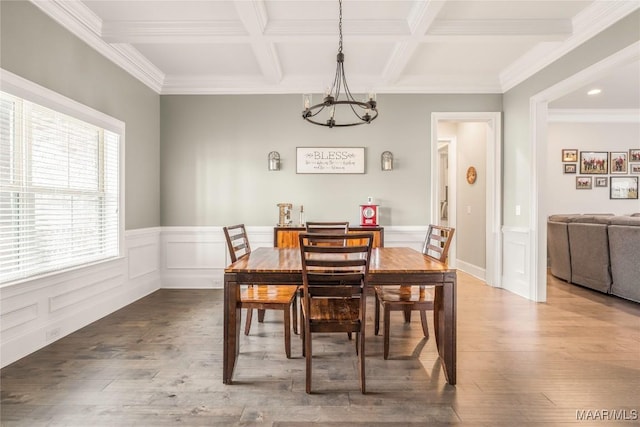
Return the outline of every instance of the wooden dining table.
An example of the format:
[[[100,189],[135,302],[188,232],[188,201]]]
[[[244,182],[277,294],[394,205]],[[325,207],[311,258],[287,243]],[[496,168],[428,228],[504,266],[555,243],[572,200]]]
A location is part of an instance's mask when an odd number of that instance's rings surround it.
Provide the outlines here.
[[[434,299],[434,329],[439,356],[448,384],[456,385],[456,287],[457,279],[456,270],[411,248],[403,247],[380,247],[372,250],[367,286],[408,284],[427,284],[435,286]],[[244,284],[283,285],[283,284],[300,285],[302,281],[300,250],[296,248],[264,248],[255,249],[247,256],[228,266],[224,274],[224,318],[223,363],[223,383],[232,384],[234,369],[239,353],[240,333],[241,327],[240,286]]]

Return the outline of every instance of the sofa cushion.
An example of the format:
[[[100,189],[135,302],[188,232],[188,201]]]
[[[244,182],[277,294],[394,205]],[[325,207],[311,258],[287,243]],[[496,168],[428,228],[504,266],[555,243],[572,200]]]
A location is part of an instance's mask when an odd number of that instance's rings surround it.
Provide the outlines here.
[[[608,229],[610,252],[612,282],[611,293],[617,296],[628,299],[640,303],[640,217],[614,217]]]
[[[550,220],[547,224],[547,244],[550,272],[554,276],[569,282],[571,281],[571,267],[568,232],[568,224],[564,222]]]
[[[614,216],[605,214],[599,214],[597,215],[582,215],[571,218],[570,222],[575,223],[581,223],[598,224],[609,225],[610,219]]]
[[[572,222],[568,224],[568,230],[571,260],[571,282],[581,285],[606,293],[610,293],[611,281],[609,255],[609,248],[607,228],[609,219],[593,216],[584,218],[586,222]]]

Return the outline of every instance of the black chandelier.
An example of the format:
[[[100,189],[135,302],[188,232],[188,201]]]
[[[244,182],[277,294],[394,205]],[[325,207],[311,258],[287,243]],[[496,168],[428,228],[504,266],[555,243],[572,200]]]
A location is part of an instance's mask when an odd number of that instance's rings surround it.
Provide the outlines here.
[[[339,0],[339,45],[337,57],[337,61],[336,74],[332,85],[324,97],[323,102],[315,105],[311,105],[311,95],[305,95],[303,100],[304,108],[302,115],[303,119],[314,124],[331,128],[336,127],[343,127],[359,125],[372,122],[378,117],[377,105],[374,94],[369,94],[369,99],[366,101],[357,101],[351,93],[348,86],[344,70],[343,38],[342,33],[342,0]],[[337,121],[337,106],[342,110],[351,110],[353,114],[349,120],[341,121]],[[325,122],[314,118],[326,108],[328,111],[328,117]],[[344,94],[346,99],[340,100],[341,88],[344,88]]]

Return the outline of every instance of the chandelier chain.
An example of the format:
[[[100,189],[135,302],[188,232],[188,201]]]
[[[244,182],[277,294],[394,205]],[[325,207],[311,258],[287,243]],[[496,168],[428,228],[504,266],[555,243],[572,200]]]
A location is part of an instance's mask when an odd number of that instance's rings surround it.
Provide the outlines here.
[[[342,0],[339,0],[339,47],[338,52],[342,54],[343,46],[342,23]]]

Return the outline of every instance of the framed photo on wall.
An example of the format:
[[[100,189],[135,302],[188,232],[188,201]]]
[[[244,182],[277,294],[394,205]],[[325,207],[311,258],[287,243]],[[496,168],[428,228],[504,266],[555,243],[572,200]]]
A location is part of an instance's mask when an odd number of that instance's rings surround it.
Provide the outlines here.
[[[577,168],[576,164],[564,164],[564,173],[567,174],[575,174],[577,170]]]
[[[632,163],[630,163],[630,173],[633,174],[640,174],[640,163],[636,164]]]
[[[638,199],[638,183],[639,177],[633,177],[629,176],[621,177],[616,177],[612,176],[610,179],[610,199]]]
[[[578,150],[576,149],[562,149],[562,162],[577,162],[578,158]]]
[[[608,159],[609,157],[608,152],[602,152],[580,151],[580,174],[608,174]]]
[[[607,177],[595,177],[595,187],[607,187],[608,185],[608,181]]]
[[[577,176],[576,179],[576,189],[591,189],[592,187],[592,177],[588,176]]]
[[[610,174],[626,174],[628,169],[628,161],[627,152],[610,152]]]
[[[632,163],[640,162],[640,149],[630,149],[629,152],[629,162]]]

